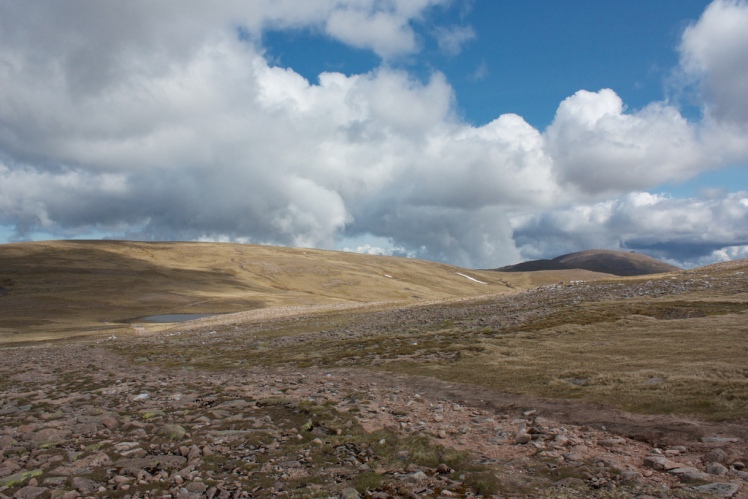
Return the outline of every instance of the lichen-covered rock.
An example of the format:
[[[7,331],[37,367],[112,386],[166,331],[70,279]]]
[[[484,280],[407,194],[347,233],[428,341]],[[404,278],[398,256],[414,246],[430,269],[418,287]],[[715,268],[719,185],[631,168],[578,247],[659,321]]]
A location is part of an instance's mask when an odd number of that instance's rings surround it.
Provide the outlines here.
[[[35,433],[32,439],[36,444],[42,447],[58,444],[64,442],[71,434],[71,430],[66,430],[50,428],[43,429]]]
[[[182,426],[178,424],[166,424],[159,428],[157,432],[157,435],[176,441],[181,440],[185,437],[187,433],[186,429]]]
[[[33,470],[31,471],[23,471],[15,473],[0,479],[0,487],[14,487],[26,483],[29,479],[40,476],[43,474],[42,470]]]
[[[355,488],[349,487],[342,490],[340,495],[341,499],[358,499],[361,497],[357,490]]]
[[[74,477],[71,482],[73,488],[79,492],[83,495],[87,495],[97,491],[102,484],[93,480],[87,478],[81,477]]]
[[[728,498],[734,497],[740,489],[742,485],[733,483],[713,483],[695,487],[694,490],[705,493],[710,494],[714,496]]]
[[[17,491],[14,495],[14,499],[33,499],[42,495],[46,493],[49,490],[45,487],[31,486],[26,486]]]

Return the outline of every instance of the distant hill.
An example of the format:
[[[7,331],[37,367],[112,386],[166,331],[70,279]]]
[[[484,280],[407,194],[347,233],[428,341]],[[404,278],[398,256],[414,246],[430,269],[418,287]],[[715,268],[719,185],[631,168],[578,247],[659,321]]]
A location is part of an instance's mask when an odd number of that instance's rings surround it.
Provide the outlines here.
[[[564,270],[579,269],[621,276],[635,276],[671,272],[681,270],[677,267],[648,256],[639,253],[608,250],[588,250],[559,256],[550,260],[545,259],[541,260],[528,261],[500,268],[494,270],[501,272],[529,272],[551,270]]]

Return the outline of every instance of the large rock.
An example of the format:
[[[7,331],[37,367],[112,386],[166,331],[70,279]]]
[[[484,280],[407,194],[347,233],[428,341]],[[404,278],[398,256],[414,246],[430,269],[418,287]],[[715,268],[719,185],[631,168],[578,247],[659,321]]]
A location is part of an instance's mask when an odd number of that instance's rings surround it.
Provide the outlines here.
[[[731,475],[735,476],[742,479],[744,482],[748,482],[748,472],[743,471],[739,470],[731,470]]]
[[[52,429],[54,428],[48,428],[36,432],[33,437],[33,441],[37,444],[42,447],[52,446],[63,442],[70,436],[71,432],[68,430]]]
[[[516,435],[514,440],[516,444],[521,445],[529,443],[532,439],[532,436],[525,431],[524,430],[520,430]]]
[[[731,498],[741,489],[741,485],[733,483],[713,483],[710,484],[694,487],[696,491],[710,494],[718,497]]]
[[[92,493],[97,491],[102,484],[93,480],[87,478],[81,477],[74,477],[71,482],[74,489],[83,495],[88,495]]]
[[[182,426],[177,424],[168,424],[158,428],[157,435],[173,440],[180,440],[184,438],[187,433],[186,429]]]
[[[703,461],[707,463],[714,462],[725,464],[728,457],[727,452],[720,448],[716,448],[711,450],[704,456]]]
[[[663,470],[665,471],[678,468],[682,468],[685,467],[681,464],[673,462],[662,456],[648,456],[644,458],[644,465],[653,469],[658,470]]]
[[[27,486],[22,488],[15,493],[13,497],[15,499],[32,499],[38,497],[42,495],[48,491],[48,489],[44,487],[31,486]]]
[[[361,497],[357,490],[355,488],[349,487],[342,490],[340,495],[341,499],[358,499]]]
[[[712,481],[713,477],[706,473],[696,468],[692,467],[685,467],[669,470],[668,472],[677,476],[680,478],[681,482],[688,483],[700,483]]]
[[[90,466],[94,467],[107,466],[112,462],[108,455],[102,451],[95,455],[91,461]]]
[[[411,474],[406,477],[406,480],[412,483],[420,483],[428,480],[428,476],[422,471],[418,471],[412,474]]]
[[[712,462],[707,464],[706,469],[709,474],[714,475],[724,475],[728,473],[728,469],[723,465],[717,462]]]
[[[203,494],[207,489],[207,485],[202,482],[191,482],[185,486],[188,492],[195,494]]]

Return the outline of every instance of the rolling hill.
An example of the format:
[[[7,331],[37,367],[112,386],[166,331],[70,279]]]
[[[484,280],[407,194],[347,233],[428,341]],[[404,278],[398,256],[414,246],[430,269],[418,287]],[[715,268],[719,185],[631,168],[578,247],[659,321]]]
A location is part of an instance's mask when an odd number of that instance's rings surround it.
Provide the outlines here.
[[[468,270],[443,264],[420,260],[319,250],[221,243],[96,241],[51,241],[0,245],[0,339],[11,337],[55,338],[73,334],[129,328],[128,322],[143,316],[168,313],[225,313],[275,307],[428,300],[508,292],[518,279],[506,279],[493,272]]]
[[[529,261],[500,268],[494,270],[501,272],[532,272],[554,270],[566,270],[579,269],[621,276],[636,276],[671,272],[681,270],[677,267],[648,256],[639,253],[608,250],[588,250],[559,256],[553,259],[548,259]]]

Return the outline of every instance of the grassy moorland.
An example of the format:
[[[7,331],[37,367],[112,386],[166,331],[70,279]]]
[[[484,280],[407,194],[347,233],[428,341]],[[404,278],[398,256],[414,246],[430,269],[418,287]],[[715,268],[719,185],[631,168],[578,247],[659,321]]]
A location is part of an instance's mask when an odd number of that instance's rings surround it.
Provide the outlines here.
[[[635,412],[657,414],[678,413],[713,419],[734,419],[748,416],[748,328],[748,262],[744,261],[688,271],[650,276],[618,278],[584,271],[556,271],[517,273],[470,271],[431,262],[325,251],[204,243],[51,242],[1,245],[0,342],[8,343],[107,334],[136,338],[117,348],[129,357],[163,365],[229,369],[241,366],[360,367],[428,376],[512,393],[600,402]],[[133,319],[146,315],[181,312],[225,314],[177,325],[132,324]]]
[[[649,414],[686,414],[708,419],[738,419],[748,417],[748,344],[745,340],[748,333],[748,261],[721,267],[663,275],[547,286],[517,293],[381,307],[366,307],[293,314],[271,319],[251,313],[209,318],[166,328],[163,335],[147,336],[121,350],[136,358],[174,367],[188,365],[213,369],[230,369],[238,366],[359,367],[427,376],[491,389],[546,398],[563,398],[602,403],[630,411]]]

